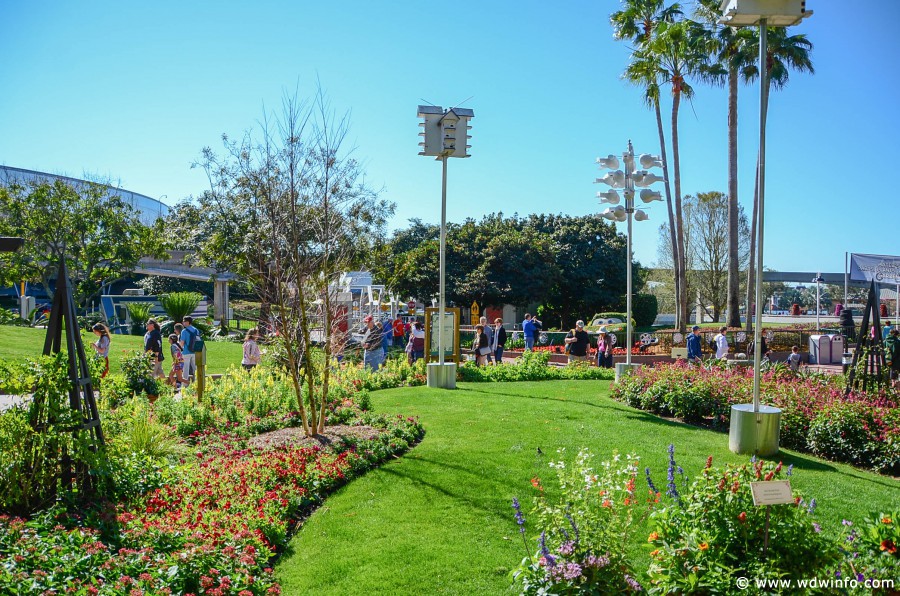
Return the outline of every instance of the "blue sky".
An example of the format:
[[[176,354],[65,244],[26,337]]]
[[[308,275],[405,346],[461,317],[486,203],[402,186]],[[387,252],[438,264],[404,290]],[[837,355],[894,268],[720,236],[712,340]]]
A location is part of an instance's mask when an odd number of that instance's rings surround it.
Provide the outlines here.
[[[637,152],[659,153],[655,118],[641,103],[640,92],[619,80],[629,52],[625,44],[613,41],[608,16],[620,5],[610,0],[559,2],[278,2],[34,3],[12,0],[3,4],[0,26],[0,164],[75,176],[100,175],[119,181],[124,188],[173,203],[205,189],[205,175],[190,166],[204,146],[221,149],[221,134],[239,135],[280,103],[283,92],[299,86],[301,95],[313,95],[318,78],[337,113],[350,112],[353,153],[366,164],[367,182],[398,206],[392,227],[402,227],[411,216],[437,223],[440,213],[440,164],[418,154],[416,107],[421,99],[447,107],[472,97],[464,105],[474,110],[471,158],[449,162],[448,217],[452,222],[500,210],[506,213],[556,212],[579,215],[603,210],[595,197],[595,156],[622,152],[631,138]],[[815,76],[794,74],[788,88],[771,96],[769,113],[765,262],[778,270],[843,271],[844,251],[900,255],[900,203],[892,191],[900,124],[896,107],[900,76],[899,2],[808,0],[814,15],[792,31],[806,33],[814,44]],[[697,84],[693,104],[683,103],[680,121],[683,192],[727,190],[726,91]],[[741,88],[739,116],[740,201],[750,210],[758,135],[758,86]],[[665,219],[665,207],[655,202],[649,222],[635,223],[636,258],[648,265],[656,260],[657,226]],[[669,121],[668,96],[663,117]]]

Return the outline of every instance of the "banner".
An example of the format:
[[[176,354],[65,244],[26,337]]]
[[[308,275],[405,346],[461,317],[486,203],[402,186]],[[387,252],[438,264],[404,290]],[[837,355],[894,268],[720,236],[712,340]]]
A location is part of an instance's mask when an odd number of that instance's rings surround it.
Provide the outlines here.
[[[856,281],[873,281],[886,284],[900,284],[900,256],[873,255],[850,253],[850,279]]]

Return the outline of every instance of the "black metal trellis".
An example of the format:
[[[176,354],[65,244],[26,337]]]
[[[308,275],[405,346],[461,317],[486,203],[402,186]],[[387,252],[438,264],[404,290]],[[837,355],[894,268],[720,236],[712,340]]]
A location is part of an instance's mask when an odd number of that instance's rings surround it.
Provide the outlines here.
[[[88,432],[87,448],[95,452],[104,447],[104,439],[99,412],[96,403],[86,355],[80,334],[72,291],[65,263],[65,259],[61,259],[51,311],[48,324],[43,353],[47,355],[60,352],[63,347],[63,326],[65,330],[65,347],[68,358],[68,372],[71,383],[69,391],[69,400],[71,409],[80,415],[81,422],[72,429],[76,445],[82,439],[81,432]],[[69,486],[75,481],[80,492],[84,495],[92,493],[96,487],[86,463],[79,460],[73,464],[71,454],[64,450],[61,457],[61,478],[64,485]]]
[[[857,343],[847,380],[845,395],[854,390],[861,391],[876,390],[886,386],[888,382],[884,345],[881,335],[881,327],[878,296],[874,280],[871,284],[866,306],[863,314]],[[857,368],[860,357],[865,359],[857,376]]]

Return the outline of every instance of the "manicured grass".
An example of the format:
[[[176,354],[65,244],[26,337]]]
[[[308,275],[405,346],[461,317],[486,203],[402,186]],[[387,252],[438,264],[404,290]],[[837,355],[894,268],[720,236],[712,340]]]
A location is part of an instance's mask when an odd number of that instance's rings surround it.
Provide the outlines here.
[[[714,455],[715,465],[744,462],[747,458],[729,453],[727,435],[667,421],[610,400],[606,381],[556,381],[537,383],[460,384],[458,391],[450,392],[419,387],[376,392],[372,396],[376,411],[419,416],[427,431],[424,441],[403,457],[357,479],[332,496],[305,522],[276,568],[285,594],[500,594],[509,588],[507,575],[526,554],[513,517],[511,498],[519,497],[527,517],[534,491],[529,480],[538,475],[550,491],[556,474],[546,464],[564,447],[569,461],[581,447],[589,447],[599,460],[609,458],[613,450],[638,453],[660,487],[666,483],[667,445],[675,443],[677,461],[691,477],[702,468],[708,455]],[[826,530],[839,526],[842,518],[858,519],[871,508],[884,510],[900,501],[900,481],[785,451],[776,458],[794,466],[793,486],[818,499],[820,521]],[[647,527],[637,530],[631,555],[645,569]]]
[[[42,354],[46,333],[46,329],[8,326],[0,326],[0,359],[14,360],[29,357],[36,357]],[[232,365],[239,366],[242,356],[242,347],[239,343],[207,341],[206,345],[207,353],[207,374],[223,373]],[[125,352],[143,348],[143,336],[113,335],[110,352],[110,370],[115,373],[121,372],[120,364]],[[95,352],[86,344],[95,342],[96,338],[95,334],[82,332],[82,338],[86,352],[89,356]],[[167,373],[170,364],[168,351],[165,351],[166,359],[164,367]],[[168,350],[167,340],[163,347]]]

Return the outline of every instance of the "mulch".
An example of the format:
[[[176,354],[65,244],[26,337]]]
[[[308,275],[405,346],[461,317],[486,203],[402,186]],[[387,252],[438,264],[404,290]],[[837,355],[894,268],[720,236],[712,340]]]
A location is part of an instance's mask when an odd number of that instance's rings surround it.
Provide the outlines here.
[[[257,449],[270,449],[289,446],[310,447],[319,446],[323,448],[340,447],[343,443],[343,438],[353,438],[359,440],[368,440],[376,438],[385,431],[368,426],[358,426],[336,425],[326,427],[324,432],[313,437],[307,437],[301,427],[289,427],[257,435],[248,441],[248,446]]]

